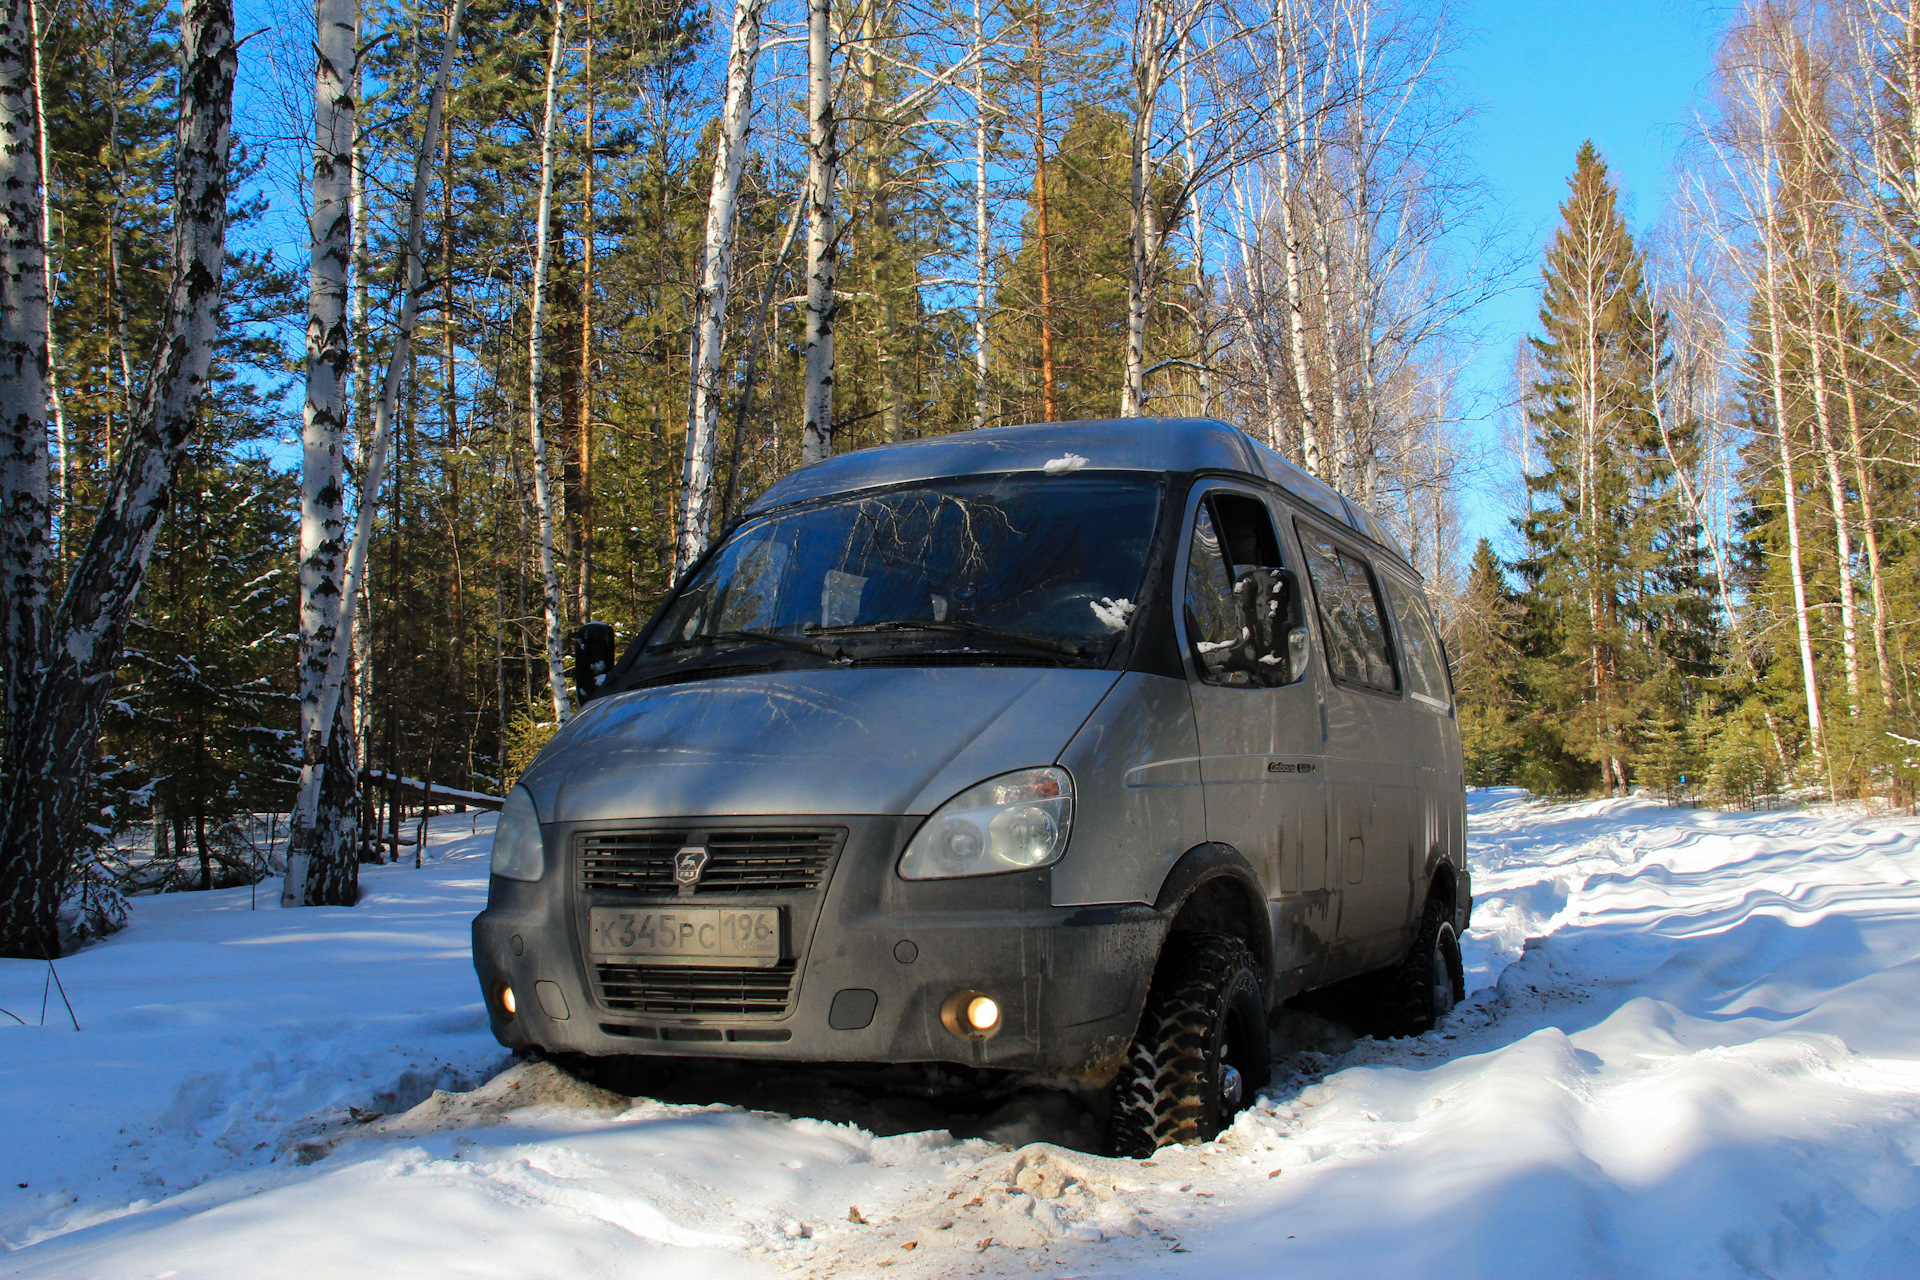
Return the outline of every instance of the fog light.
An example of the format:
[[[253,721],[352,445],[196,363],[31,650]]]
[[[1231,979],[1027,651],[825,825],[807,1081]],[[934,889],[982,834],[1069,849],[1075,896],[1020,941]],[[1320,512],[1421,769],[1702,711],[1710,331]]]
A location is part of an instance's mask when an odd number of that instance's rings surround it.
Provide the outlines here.
[[[514,991],[510,986],[502,984],[499,989],[499,1004],[508,1018],[514,1017],[517,1013],[517,1001]]]
[[[1002,1023],[1002,1013],[999,1003],[991,997],[974,990],[962,990],[948,997],[941,1009],[941,1021],[949,1032],[961,1038],[971,1040],[984,1040],[998,1033]]]

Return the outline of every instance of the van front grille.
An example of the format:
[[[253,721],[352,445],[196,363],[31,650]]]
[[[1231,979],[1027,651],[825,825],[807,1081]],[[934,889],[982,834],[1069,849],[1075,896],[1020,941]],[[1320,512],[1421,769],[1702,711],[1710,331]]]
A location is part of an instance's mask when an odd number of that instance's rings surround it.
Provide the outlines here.
[[[610,1011],[651,1014],[729,1016],[747,1015],[778,1016],[786,1014],[795,972],[794,962],[788,961],[770,969],[711,966],[656,966],[601,964],[596,966],[602,1006]]]
[[[822,887],[843,831],[836,830],[750,829],[726,830],[650,830],[582,833],[576,843],[580,886],[587,890],[673,896],[680,890],[674,875],[675,853],[692,843],[706,848],[709,856],[694,891],[698,895],[729,893],[809,893]]]

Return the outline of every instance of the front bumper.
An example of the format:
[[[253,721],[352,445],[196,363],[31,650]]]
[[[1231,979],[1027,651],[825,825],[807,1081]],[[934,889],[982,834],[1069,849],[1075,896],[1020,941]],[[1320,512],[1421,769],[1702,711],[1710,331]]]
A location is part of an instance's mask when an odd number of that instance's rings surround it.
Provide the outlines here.
[[[1062,1074],[1098,1083],[1112,1075],[1133,1036],[1166,923],[1145,905],[1058,908],[1050,905],[1051,870],[947,881],[904,882],[895,872],[897,856],[921,818],[854,816],[809,819],[743,818],[724,820],[729,829],[804,827],[845,831],[823,888],[803,894],[694,893],[692,897],[614,898],[581,887],[574,837],[593,828],[558,825],[545,829],[546,873],[537,884],[493,878],[487,908],[473,923],[474,960],[496,1036],[507,1047],[603,1055],[752,1058],[807,1062],[955,1064]],[[638,1011],[610,990],[606,974],[584,947],[586,908],[615,905],[782,906],[787,910],[790,980],[783,1007],[765,1012],[686,1014]],[[999,1029],[986,1039],[964,1039],[942,1024],[941,1006],[963,989],[987,993],[1003,1010]],[[618,823],[621,830],[688,828],[688,821]],[[498,997],[502,985],[513,987],[519,1011],[509,1018]],[[673,979],[673,971],[658,966],[647,973]]]

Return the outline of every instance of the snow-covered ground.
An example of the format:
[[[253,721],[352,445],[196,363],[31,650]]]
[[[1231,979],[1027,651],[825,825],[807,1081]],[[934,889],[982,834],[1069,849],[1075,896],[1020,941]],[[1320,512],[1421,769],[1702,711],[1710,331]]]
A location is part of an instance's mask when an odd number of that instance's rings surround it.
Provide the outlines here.
[[[139,899],[128,931],[60,963],[80,1032],[53,990],[43,1026],[0,1025],[0,1277],[658,1277],[931,1275],[1439,1277],[1915,1277],[1920,1262],[1920,823],[1860,816],[1678,812],[1635,800],[1552,806],[1497,791],[1472,796],[1476,912],[1467,944],[1471,998],[1441,1030],[1419,1040],[1355,1043],[1312,1017],[1283,1018],[1290,1050],[1261,1102],[1216,1143],[1127,1163],[1028,1138],[1077,1134],[1072,1108],[1020,1101],[945,1130],[924,1103],[867,1101],[842,1084],[782,1095],[770,1079],[705,1082],[719,1102],[628,1099],[531,1063],[513,1068],[488,1034],[468,959],[468,922],[485,898],[487,827],[443,818],[426,866],[370,870],[361,908],[281,912],[243,890]],[[38,1023],[47,966],[0,960],[0,1008]]]

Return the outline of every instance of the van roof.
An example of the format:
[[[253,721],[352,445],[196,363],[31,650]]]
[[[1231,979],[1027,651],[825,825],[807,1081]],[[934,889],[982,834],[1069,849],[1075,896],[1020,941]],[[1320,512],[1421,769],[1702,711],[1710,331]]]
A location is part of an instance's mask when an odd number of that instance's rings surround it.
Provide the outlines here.
[[[1072,469],[1178,472],[1231,471],[1266,478],[1339,522],[1379,543],[1411,567],[1408,557],[1386,526],[1363,508],[1235,426],[1212,418],[1126,418],[998,427],[943,434],[840,454],[783,476],[747,509],[752,514],[826,495],[947,476],[1047,469],[1049,463]]]

